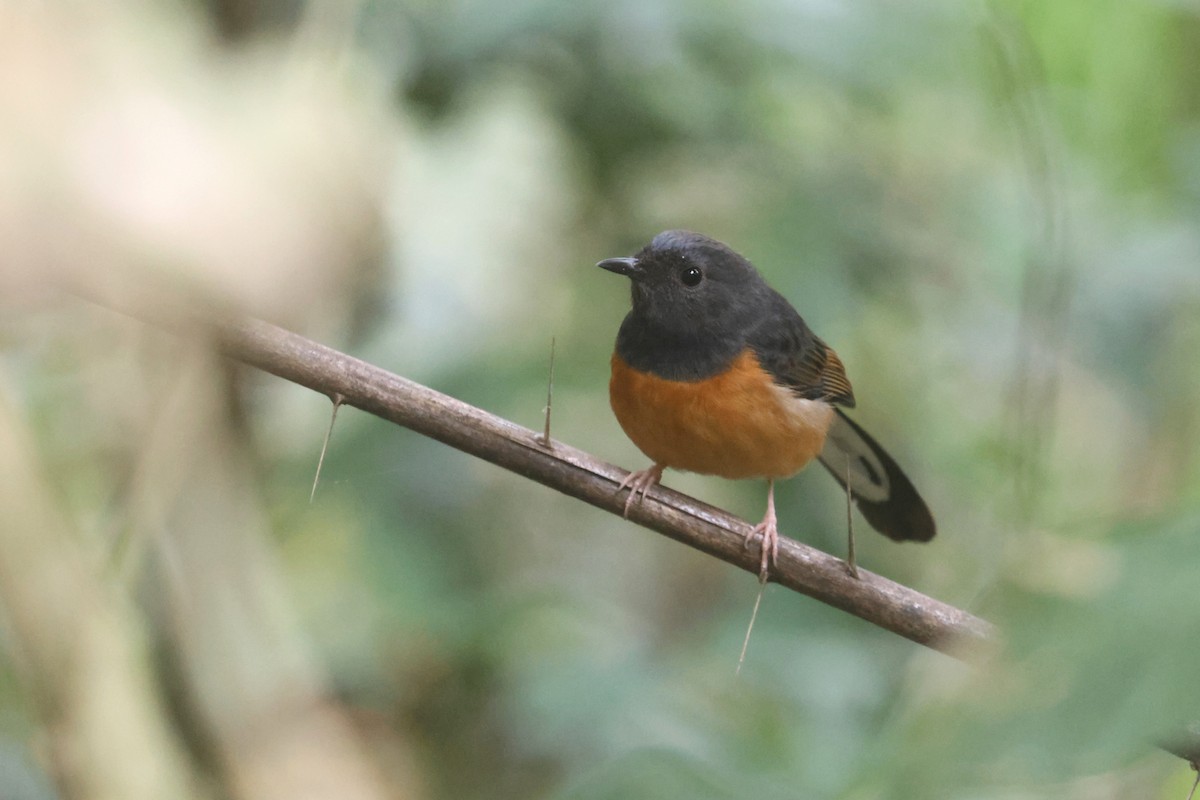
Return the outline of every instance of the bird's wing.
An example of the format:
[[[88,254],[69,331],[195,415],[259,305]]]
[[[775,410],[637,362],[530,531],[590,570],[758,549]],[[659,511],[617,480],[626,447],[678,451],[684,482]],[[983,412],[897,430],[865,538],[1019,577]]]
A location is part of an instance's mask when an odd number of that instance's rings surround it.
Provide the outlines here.
[[[845,373],[844,366],[835,352],[810,330],[803,320],[782,297],[775,295],[774,307],[751,332],[747,340],[763,368],[771,374],[775,382],[790,389],[800,398],[822,401],[854,408],[855,401],[851,385]]]

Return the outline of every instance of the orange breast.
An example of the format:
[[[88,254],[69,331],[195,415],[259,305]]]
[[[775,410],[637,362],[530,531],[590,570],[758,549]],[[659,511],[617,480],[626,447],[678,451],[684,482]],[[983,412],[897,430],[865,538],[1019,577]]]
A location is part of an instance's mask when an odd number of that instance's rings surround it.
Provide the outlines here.
[[[772,381],[748,349],[722,375],[698,381],[671,381],[634,370],[615,353],[612,359],[610,401],[617,419],[629,438],[654,462],[678,469],[731,478],[760,477],[783,477],[796,473],[821,452],[827,431],[834,418],[833,407],[826,403],[798,398]]]

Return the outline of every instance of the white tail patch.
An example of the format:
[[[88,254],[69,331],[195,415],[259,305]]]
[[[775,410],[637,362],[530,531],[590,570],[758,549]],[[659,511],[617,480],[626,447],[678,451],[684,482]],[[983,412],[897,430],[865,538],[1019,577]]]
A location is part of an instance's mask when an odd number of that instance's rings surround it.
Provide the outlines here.
[[[869,503],[881,503],[887,500],[891,492],[887,471],[874,450],[839,414],[834,420],[826,436],[824,448],[819,458],[834,475],[848,475],[851,489],[856,497]]]

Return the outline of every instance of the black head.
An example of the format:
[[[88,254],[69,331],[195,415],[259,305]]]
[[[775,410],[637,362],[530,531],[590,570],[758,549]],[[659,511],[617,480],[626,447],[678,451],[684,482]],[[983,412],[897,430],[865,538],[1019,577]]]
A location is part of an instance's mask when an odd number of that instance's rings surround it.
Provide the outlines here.
[[[748,261],[721,242],[694,232],[674,230],[660,233],[634,257],[607,259],[596,266],[630,277],[632,285],[632,307],[618,334],[617,351],[629,364],[669,379],[699,379],[719,372],[746,347],[749,332],[767,316],[777,303],[787,304],[772,291]]]
[[[722,243],[706,236],[688,231],[670,230],[659,234],[634,257],[609,259],[600,262],[597,266],[630,277],[632,285],[632,316],[663,333],[691,337],[702,331],[715,329],[726,333],[755,319],[770,291],[754,267],[744,258]]]

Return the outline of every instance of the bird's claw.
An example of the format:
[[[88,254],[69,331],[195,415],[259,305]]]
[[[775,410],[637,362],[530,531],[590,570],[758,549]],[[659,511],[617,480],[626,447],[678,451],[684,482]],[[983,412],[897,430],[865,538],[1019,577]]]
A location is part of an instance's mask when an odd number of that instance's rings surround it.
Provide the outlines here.
[[[744,538],[744,547],[748,548],[756,536],[761,536],[761,549],[759,578],[765,581],[769,574],[770,566],[778,563],[779,537],[775,519],[766,519],[748,531]]]
[[[660,482],[663,470],[663,466],[655,465],[648,468],[629,473],[618,486],[615,493],[618,494],[627,487],[630,488],[630,493],[624,505],[623,516],[628,518],[629,511],[636,498],[638,502],[644,499],[649,489]]]

